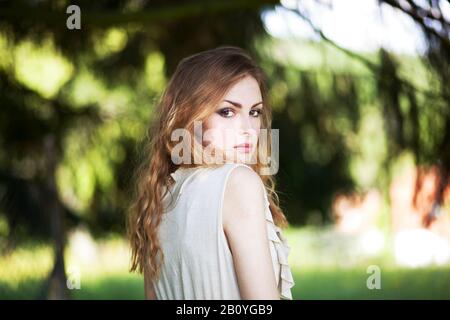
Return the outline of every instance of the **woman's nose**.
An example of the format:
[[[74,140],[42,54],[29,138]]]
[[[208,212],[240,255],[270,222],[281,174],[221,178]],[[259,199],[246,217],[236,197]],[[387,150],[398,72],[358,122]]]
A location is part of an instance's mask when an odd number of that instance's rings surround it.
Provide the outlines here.
[[[241,117],[241,121],[240,126],[241,130],[247,131],[251,129],[252,129],[252,124],[251,119],[249,115],[245,115]]]
[[[239,130],[240,134],[250,136],[254,135],[256,131],[256,128],[254,128],[254,124],[252,120],[251,116],[248,115],[246,116],[241,117]]]

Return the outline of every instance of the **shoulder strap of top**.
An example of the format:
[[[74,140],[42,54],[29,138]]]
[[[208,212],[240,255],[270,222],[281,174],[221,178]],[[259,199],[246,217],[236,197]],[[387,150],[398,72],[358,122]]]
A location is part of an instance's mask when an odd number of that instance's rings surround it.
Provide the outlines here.
[[[181,167],[169,175],[174,179],[175,183],[172,188],[169,189],[164,199],[165,206],[166,210],[170,210],[177,202],[183,191],[185,186],[188,182],[190,180],[196,175],[206,169],[203,167],[199,167],[185,168]],[[163,190],[166,192],[166,189]]]

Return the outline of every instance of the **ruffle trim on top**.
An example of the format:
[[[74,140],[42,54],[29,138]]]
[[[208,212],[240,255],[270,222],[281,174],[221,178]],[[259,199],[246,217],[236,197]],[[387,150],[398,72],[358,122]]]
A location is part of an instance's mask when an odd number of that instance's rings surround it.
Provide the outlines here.
[[[279,284],[281,299],[285,299],[292,300],[292,296],[291,289],[295,284],[288,261],[288,256],[290,251],[290,247],[287,243],[287,240],[283,237],[281,229],[277,226],[275,224],[269,207],[270,205],[269,201],[265,198],[267,211],[265,210],[268,234],[269,240],[273,242],[278,258],[278,262],[280,266],[280,277],[281,285]]]
[[[292,300],[292,296],[291,289],[295,284],[288,261],[288,256],[290,251],[290,247],[287,243],[287,241],[282,234],[282,230],[277,226],[275,225],[270,208],[270,203],[267,198],[266,190],[264,188],[264,194],[266,206],[265,215],[267,224],[268,236],[269,240],[273,243],[276,251],[278,262],[280,266],[280,274],[277,280],[280,292],[281,299],[285,299]],[[185,184],[184,182],[194,175],[191,173],[198,172],[195,168],[179,168],[174,172],[170,174],[175,181],[182,183],[178,185],[177,197],[182,193]]]
[[[201,171],[199,167],[193,167],[189,168],[179,167],[179,168],[170,174],[170,175],[176,183],[173,188],[170,189],[168,194],[168,198],[164,197],[164,202],[166,210],[169,210],[174,207],[184,190],[187,181],[193,177],[193,176]]]

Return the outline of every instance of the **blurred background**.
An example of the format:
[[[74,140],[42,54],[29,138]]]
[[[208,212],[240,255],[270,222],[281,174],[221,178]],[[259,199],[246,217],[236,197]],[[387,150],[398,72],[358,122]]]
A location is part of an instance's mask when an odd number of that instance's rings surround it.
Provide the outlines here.
[[[291,248],[289,260],[295,279],[294,299],[448,299],[450,295],[450,6],[447,0],[316,0],[294,1],[250,0],[209,1],[135,0],[90,1],[0,0],[0,299],[144,299],[143,277],[128,273],[130,252],[125,237],[125,211],[130,199],[131,176],[156,103],[176,65],[185,56],[221,45],[234,45],[247,49],[267,73],[274,119],[272,127],[280,130],[280,167],[277,178],[280,201],[291,226],[284,232]],[[371,289],[372,270],[378,270],[379,288]]]

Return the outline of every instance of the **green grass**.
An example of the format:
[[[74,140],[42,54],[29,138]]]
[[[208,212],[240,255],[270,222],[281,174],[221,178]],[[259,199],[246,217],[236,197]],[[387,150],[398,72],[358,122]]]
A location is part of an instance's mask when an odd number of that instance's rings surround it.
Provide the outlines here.
[[[295,283],[292,293],[294,299],[429,299],[450,299],[450,268],[403,269],[385,270],[381,268],[381,289],[375,289],[369,290],[366,285],[368,274],[362,269],[328,270],[324,269],[310,270],[293,270]],[[143,299],[144,295],[142,279],[138,276],[126,274],[116,274],[82,281],[80,290],[71,290],[74,299]],[[12,286],[8,283],[0,282],[0,299],[33,299],[37,297],[42,280],[22,281],[18,286]]]
[[[313,270],[295,270],[294,278],[296,283],[293,289],[293,297],[296,299],[450,299],[450,268],[395,269],[381,268],[381,289],[368,289],[366,282],[370,274],[366,273],[366,268],[360,268],[336,270],[319,269]]]
[[[353,241],[341,241],[328,231],[302,228],[286,230],[285,234],[291,247],[289,259],[295,283],[292,293],[295,299],[450,299],[450,266],[418,268],[402,268],[395,265],[387,250],[382,251],[379,256],[364,257],[353,252],[351,247],[345,247]],[[71,267],[79,269],[81,289],[70,290],[74,299],[144,299],[143,281],[142,276],[128,273],[129,251],[123,239],[113,238],[91,243],[95,249],[91,256],[86,256],[87,247],[77,246],[66,250],[66,265],[69,276]],[[40,290],[52,265],[52,249],[45,245],[34,244],[20,247],[9,255],[0,255],[0,299],[32,299],[39,298]],[[369,276],[366,269],[370,265],[380,266],[381,278],[381,288],[369,290],[366,283]],[[80,243],[85,246],[91,241],[84,238]]]
[[[99,277],[93,281],[87,281],[81,285],[80,290],[73,290],[73,297],[76,299],[86,299],[90,300],[103,299],[132,299],[139,300],[144,298],[144,290],[142,277],[126,274],[119,274],[105,277]]]

